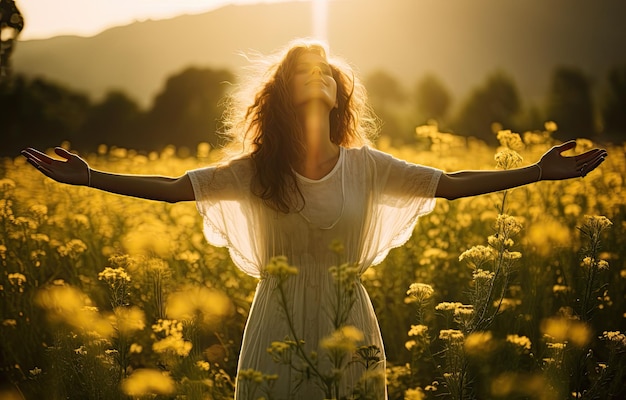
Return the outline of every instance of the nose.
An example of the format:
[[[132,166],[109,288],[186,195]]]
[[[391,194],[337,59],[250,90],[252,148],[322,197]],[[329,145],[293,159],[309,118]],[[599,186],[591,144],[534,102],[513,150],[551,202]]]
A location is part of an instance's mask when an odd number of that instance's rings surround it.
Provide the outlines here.
[[[315,74],[322,75],[322,71],[320,67],[318,66],[314,66],[312,70],[312,74]]]

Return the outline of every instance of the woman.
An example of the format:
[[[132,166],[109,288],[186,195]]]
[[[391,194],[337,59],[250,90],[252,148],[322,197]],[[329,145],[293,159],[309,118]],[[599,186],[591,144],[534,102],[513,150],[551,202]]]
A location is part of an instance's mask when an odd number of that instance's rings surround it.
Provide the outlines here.
[[[402,161],[369,147],[369,138],[375,131],[374,118],[366,103],[363,87],[344,64],[328,58],[326,50],[318,43],[299,41],[286,48],[279,60],[266,70],[265,79],[253,80],[232,96],[226,116],[227,133],[232,137],[230,148],[239,152],[220,165],[191,171],[177,178],[112,174],[91,169],[83,159],[62,149],[55,151],[64,160],[54,159],[32,148],[21,153],[45,175],[62,183],[85,185],[114,193],[170,202],[195,200],[204,221],[205,235],[211,244],[228,247],[234,263],[245,272],[260,279],[244,334],[236,392],[238,398],[314,399],[348,397],[355,393],[378,399],[386,398],[383,344],[371,303],[358,278],[367,268],[382,261],[390,249],[401,245],[410,237],[418,217],[433,210],[436,197],[452,199],[508,189],[542,180],[558,180],[584,176],[603,162],[607,152],[597,149],[570,158],[560,154],[576,146],[572,141],[551,149],[535,165],[507,171],[464,171],[451,173]],[[254,98],[245,98],[244,93],[252,93]]]

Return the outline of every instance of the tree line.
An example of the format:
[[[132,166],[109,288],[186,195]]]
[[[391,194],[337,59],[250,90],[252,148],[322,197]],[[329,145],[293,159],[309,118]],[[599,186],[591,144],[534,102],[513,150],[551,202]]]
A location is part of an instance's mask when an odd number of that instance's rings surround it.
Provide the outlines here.
[[[222,143],[219,132],[223,106],[221,102],[235,78],[230,70],[190,67],[167,78],[163,87],[147,110],[121,90],[111,90],[100,101],[92,101],[87,95],[42,78],[31,78],[18,74],[0,81],[0,125],[2,133],[0,155],[13,156],[26,146],[47,148],[68,140],[73,148],[83,151],[95,151],[101,144],[135,149],[139,151],[157,151],[170,144],[194,150],[201,141],[217,147]],[[426,74],[412,87],[408,88],[386,71],[376,71],[366,76],[364,81],[369,93],[372,106],[382,121],[382,135],[388,136],[396,146],[415,142],[415,127],[435,119],[442,130],[465,136],[472,136],[491,144],[496,143],[492,130],[493,123],[518,132],[541,129],[545,121],[554,120],[559,128],[555,135],[559,139],[585,137],[599,141],[623,142],[626,138],[626,66],[613,67],[607,74],[601,93],[594,95],[592,80],[577,68],[561,67],[554,69],[543,106],[524,106],[513,79],[500,70],[492,73],[452,111],[453,98],[445,84],[434,74]]]

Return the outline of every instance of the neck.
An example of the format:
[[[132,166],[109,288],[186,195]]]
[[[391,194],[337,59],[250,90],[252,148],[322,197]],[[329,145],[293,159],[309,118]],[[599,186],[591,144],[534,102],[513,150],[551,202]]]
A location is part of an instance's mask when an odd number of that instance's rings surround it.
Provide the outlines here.
[[[303,140],[305,147],[305,157],[295,168],[298,173],[308,178],[314,179],[318,179],[324,176],[332,170],[336,163],[339,155],[339,146],[331,142],[330,137],[330,129],[329,112],[328,108],[318,104],[313,103],[308,105],[299,115],[299,119],[303,135]]]

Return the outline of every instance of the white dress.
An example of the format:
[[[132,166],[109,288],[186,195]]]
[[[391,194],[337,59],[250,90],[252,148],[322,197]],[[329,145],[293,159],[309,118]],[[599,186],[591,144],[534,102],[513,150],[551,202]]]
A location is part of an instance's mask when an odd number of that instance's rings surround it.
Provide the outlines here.
[[[320,400],[326,398],[325,387],[301,358],[294,354],[290,365],[275,362],[267,350],[273,342],[286,340],[302,340],[305,353],[317,360],[317,369],[323,374],[332,375],[329,354],[319,342],[335,331],[332,315],[336,302],[335,281],[328,268],[347,261],[358,267],[359,276],[369,267],[381,262],[390,250],[405,243],[411,235],[418,217],[431,211],[435,204],[434,194],[441,174],[441,170],[405,162],[380,151],[367,147],[346,149],[341,147],[338,163],[323,179],[313,180],[297,175],[298,183],[305,199],[303,211],[286,214],[272,210],[251,193],[252,163],[249,159],[235,161],[223,167],[208,167],[188,172],[194,189],[198,209],[203,218],[205,237],[214,246],[227,246],[234,263],[249,275],[260,278],[245,329],[238,367],[239,371],[253,369],[267,375],[278,374],[278,379],[268,384],[248,379],[237,379],[236,399],[260,398]],[[377,320],[368,295],[357,277],[355,281],[354,301],[345,325],[354,326],[364,335],[358,346],[376,346],[380,351],[380,361],[374,368],[383,378],[385,368],[383,344]],[[298,268],[298,273],[286,279],[282,285],[288,317],[280,300],[277,278],[264,273],[265,267],[273,256],[286,256],[289,264]],[[363,390],[363,375],[365,368],[359,362],[352,362],[340,372],[340,396],[349,398],[355,390]],[[386,399],[384,380],[378,385],[370,385],[367,389],[369,398]],[[337,240],[343,245],[341,260],[330,245]],[[270,397],[266,392],[271,387]]]

